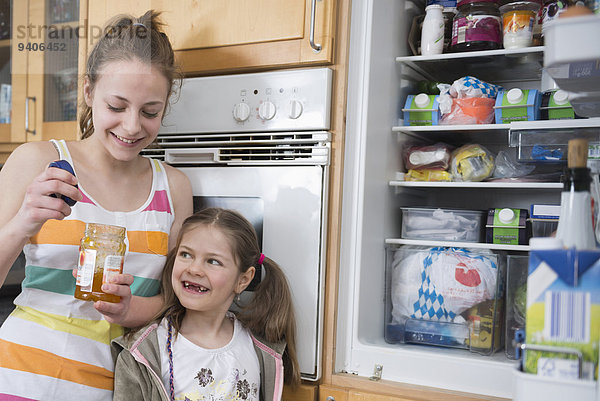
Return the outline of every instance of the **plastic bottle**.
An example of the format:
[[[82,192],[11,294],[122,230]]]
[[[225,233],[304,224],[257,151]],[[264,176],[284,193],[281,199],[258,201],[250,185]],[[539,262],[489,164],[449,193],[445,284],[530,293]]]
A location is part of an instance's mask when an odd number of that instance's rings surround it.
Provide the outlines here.
[[[102,284],[107,282],[110,277],[123,272],[123,261],[126,248],[125,240],[126,228],[117,226],[87,223],[84,235],[81,240],[76,286],[74,296],[79,299],[93,301],[104,301],[117,303],[121,300],[119,296],[104,293],[101,288]]]
[[[443,6],[436,4],[425,7],[426,15],[423,22],[421,37],[421,55],[434,55],[443,53],[444,43],[444,27]]]
[[[591,180],[590,170],[587,166],[588,144],[587,139],[571,139],[568,144],[568,167],[566,171],[563,190],[561,194],[561,210],[556,237],[561,240],[565,248],[588,249],[593,249],[597,247],[592,218],[592,200],[590,192]]]

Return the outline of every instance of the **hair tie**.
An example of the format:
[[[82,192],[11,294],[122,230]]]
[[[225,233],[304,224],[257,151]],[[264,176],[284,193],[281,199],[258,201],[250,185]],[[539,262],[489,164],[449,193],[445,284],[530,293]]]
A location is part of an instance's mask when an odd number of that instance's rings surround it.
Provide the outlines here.
[[[265,255],[262,253],[261,253],[259,258],[258,260],[258,264],[261,265],[262,265],[265,258]]]
[[[140,26],[146,28],[146,27],[143,23],[137,22],[135,22],[131,25],[134,26]]]

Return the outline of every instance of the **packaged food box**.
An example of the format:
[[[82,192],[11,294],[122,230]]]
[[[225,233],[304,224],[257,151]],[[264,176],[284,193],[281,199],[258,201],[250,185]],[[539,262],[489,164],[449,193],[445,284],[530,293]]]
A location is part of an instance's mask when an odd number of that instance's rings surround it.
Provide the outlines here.
[[[578,250],[571,249],[530,250],[527,286],[526,343],[540,347],[560,347],[545,351],[527,349],[524,356],[524,371],[546,377],[568,379],[578,379],[579,375],[577,356],[562,352],[563,348],[580,352],[583,358],[583,379],[598,379],[598,352],[600,344],[600,250]]]
[[[543,93],[540,107],[541,119],[547,120],[574,119],[576,116],[572,106],[569,101],[567,92],[559,89],[545,92]]]
[[[515,349],[517,345],[519,335],[524,336],[525,332],[526,302],[527,281],[528,273],[528,257],[526,253],[522,255],[507,255],[506,301],[505,328],[505,353],[508,359],[516,359],[517,354]]]
[[[418,239],[448,241],[479,242],[482,240],[483,226],[486,214],[485,211],[471,210],[460,210],[433,208],[401,208],[402,214],[402,225],[401,238],[410,239]]]
[[[417,95],[409,95],[402,110],[404,114],[404,125],[411,126],[427,126],[438,125],[440,116],[439,105],[439,95],[428,95],[424,93],[421,93]]]
[[[503,308],[505,277],[505,265],[503,256],[488,250],[475,250],[460,248],[405,246],[387,246],[386,256],[385,340],[389,343],[410,343],[466,349],[479,354],[489,355],[501,349],[503,342]]]
[[[494,108],[495,110],[495,120],[497,124],[503,124],[515,121],[530,121],[539,120],[540,113],[541,96],[539,90],[514,88],[507,91],[503,90],[499,91],[496,100]]]
[[[489,243],[509,245],[528,245],[531,234],[531,228],[528,219],[528,213],[527,209],[497,208],[489,209],[488,214],[486,228],[486,242]]]
[[[560,214],[560,205],[554,205],[532,204],[530,207],[530,216],[528,220],[531,223],[532,237],[550,237],[556,231]]]

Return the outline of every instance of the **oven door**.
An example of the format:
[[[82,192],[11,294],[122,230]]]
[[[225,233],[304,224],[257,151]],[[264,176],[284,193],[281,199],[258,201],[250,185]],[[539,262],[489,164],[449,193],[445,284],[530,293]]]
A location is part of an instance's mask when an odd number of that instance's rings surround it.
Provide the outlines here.
[[[317,380],[320,376],[320,357],[321,353],[325,248],[324,244],[326,199],[327,166],[253,166],[229,167],[179,167],[190,179],[193,190],[195,208],[214,205],[236,209],[253,223],[258,233],[262,232],[262,252],[277,262],[285,272],[292,292],[297,323],[297,349],[301,373],[304,379]]]

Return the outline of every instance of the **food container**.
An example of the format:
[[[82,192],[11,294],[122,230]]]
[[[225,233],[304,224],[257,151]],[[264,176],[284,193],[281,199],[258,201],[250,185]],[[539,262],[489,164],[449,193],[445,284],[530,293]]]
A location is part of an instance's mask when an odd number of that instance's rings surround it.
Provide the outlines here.
[[[509,3],[499,7],[503,22],[503,44],[505,49],[512,49],[532,46],[533,36],[533,32],[535,23],[540,6],[539,2],[527,1],[519,1]]]
[[[551,90],[543,93],[540,108],[540,115],[542,120],[549,120],[572,119],[577,117],[568,99],[568,92],[559,89],[557,90]]]
[[[531,234],[531,227],[527,221],[528,217],[528,213],[527,209],[496,208],[494,209],[489,209],[488,214],[486,228],[486,243],[509,245],[528,245]]]
[[[497,124],[504,124],[516,121],[532,121],[540,119],[540,112],[541,96],[539,91],[531,89],[524,89],[514,88],[507,91],[502,90],[498,93],[494,107],[495,111],[495,119]]]
[[[386,256],[385,341],[392,344],[412,343],[464,349],[488,356],[501,348],[503,343],[503,307],[505,268],[504,257],[489,250],[473,250],[457,248],[398,246],[387,246]]]
[[[440,116],[439,105],[439,95],[428,95],[424,93],[421,93],[417,95],[408,95],[405,106],[402,110],[404,113],[404,125],[411,126],[425,126],[438,125]]]
[[[483,227],[486,215],[486,211],[470,210],[462,210],[426,208],[401,208],[402,212],[402,229],[401,238],[446,241],[479,242],[482,240]]]
[[[526,300],[528,269],[528,256],[526,255],[507,255],[506,303],[505,332],[505,353],[508,359],[516,359],[517,354],[515,349],[518,343],[522,342],[525,332]]]
[[[501,18],[498,6],[495,0],[460,0],[457,5],[458,11],[453,20],[451,51],[463,51],[490,50],[501,48],[502,44],[502,39]]]
[[[530,207],[530,218],[527,220],[530,222],[532,230],[532,237],[551,237],[557,228],[560,215],[560,205],[548,205],[532,204]]]

